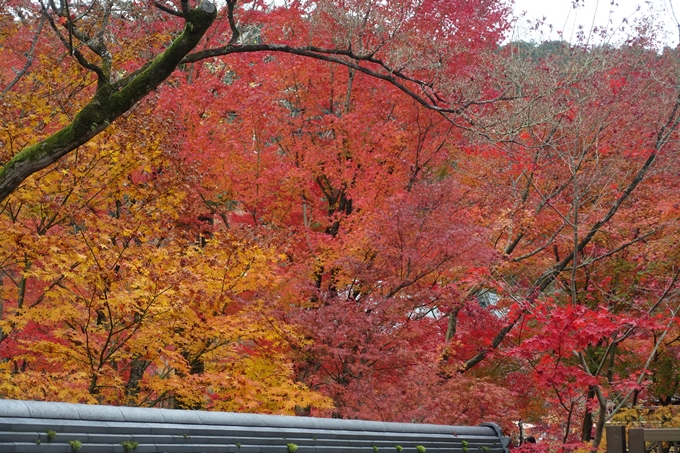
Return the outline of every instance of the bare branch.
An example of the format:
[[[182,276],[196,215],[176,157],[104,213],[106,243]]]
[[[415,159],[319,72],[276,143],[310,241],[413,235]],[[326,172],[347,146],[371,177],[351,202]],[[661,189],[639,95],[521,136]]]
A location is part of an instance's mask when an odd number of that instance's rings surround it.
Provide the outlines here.
[[[184,14],[171,8],[165,6],[160,3],[155,1],[154,6],[163,11],[174,16],[183,18],[184,16],[185,18]]]
[[[595,262],[614,255],[615,254],[636,243],[644,240],[657,232],[658,229],[654,229],[632,240],[626,242],[604,254],[585,260],[581,263],[577,265],[577,269],[587,266]],[[565,269],[565,271],[572,270],[573,266]]]
[[[42,15],[39,24],[38,29],[32,41],[29,50],[26,54],[27,60],[22,69],[17,72],[14,78],[0,93],[0,97],[12,89],[27,72],[31,66],[33,62],[34,58],[34,53],[37,42],[40,36],[42,30],[44,26],[46,19],[44,15]]]
[[[227,2],[228,13],[228,18],[230,26],[232,32],[232,36],[229,41],[228,45],[234,45],[237,43],[240,36],[240,33],[236,25],[234,17],[234,10],[237,0],[226,0]]]
[[[67,28],[69,32],[68,40],[63,36],[53,18],[49,13],[44,3],[40,1],[42,12],[42,17],[48,21],[52,29],[57,35],[68,51],[70,55],[73,55],[81,66],[97,74],[99,85],[100,87],[108,81],[108,77],[100,67],[88,61],[79,50],[73,48],[72,38],[74,35],[74,28],[70,19],[68,19]],[[107,58],[103,61],[108,64],[110,70],[111,55],[106,51]],[[52,7],[54,9],[53,1],[51,1]],[[80,35],[84,39],[86,38],[82,35]]]
[[[554,242],[555,239],[559,234],[568,224],[568,223],[565,219],[562,224],[555,231],[551,236],[543,245],[538,247],[531,251],[521,256],[512,259],[511,262],[518,262],[528,258],[542,251]]]
[[[329,62],[345,66],[373,77],[387,82],[399,89],[424,107],[442,114],[460,115],[471,106],[514,100],[518,97],[501,95],[491,99],[468,101],[456,107],[441,107],[437,105],[426,95],[422,96],[405,84],[412,83],[423,89],[432,85],[424,81],[416,79],[390,67],[381,60],[374,58],[372,54],[358,54],[350,49],[325,48],[313,46],[295,47],[282,44],[260,44],[239,46],[231,44],[222,47],[209,49],[189,54],[181,63],[196,62],[208,58],[238,53],[275,52],[292,54]],[[360,65],[361,61],[379,65],[379,70]],[[382,68],[385,72],[380,71]]]

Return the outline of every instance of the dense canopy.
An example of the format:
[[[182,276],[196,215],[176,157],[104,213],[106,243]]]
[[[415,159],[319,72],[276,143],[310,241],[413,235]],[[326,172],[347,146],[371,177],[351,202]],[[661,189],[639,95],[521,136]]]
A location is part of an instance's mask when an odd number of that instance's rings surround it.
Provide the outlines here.
[[[509,5],[495,0],[362,0],[181,2],[102,0],[0,0],[0,265],[0,398],[11,398],[455,424],[494,421],[516,434],[518,419],[536,425],[547,445],[600,443],[605,423],[637,406],[670,408],[680,398],[680,245],[680,168],[677,131],[680,120],[680,60],[676,49],[660,49],[642,27],[621,45],[588,42],[509,43],[505,37],[512,24]]]

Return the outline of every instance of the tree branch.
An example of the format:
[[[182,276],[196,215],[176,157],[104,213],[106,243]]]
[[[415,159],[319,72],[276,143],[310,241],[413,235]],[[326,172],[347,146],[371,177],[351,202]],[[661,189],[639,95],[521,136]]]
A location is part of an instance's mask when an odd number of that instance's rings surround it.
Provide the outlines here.
[[[423,89],[432,85],[424,81],[409,76],[398,70],[395,70],[381,60],[374,58],[372,54],[357,54],[350,49],[338,49],[313,46],[295,47],[283,44],[259,44],[238,46],[231,44],[222,47],[202,50],[188,55],[181,63],[187,63],[196,62],[208,58],[239,53],[270,52],[285,53],[312,58],[345,66],[373,77],[388,82],[426,108],[444,114],[450,114],[459,115],[472,106],[488,104],[497,102],[515,100],[517,96],[510,96],[500,95],[492,99],[468,101],[456,107],[441,107],[435,104],[427,95],[421,96],[405,84],[412,83]],[[359,64],[361,62],[367,62],[376,65],[385,72],[373,69]]]
[[[14,78],[0,93],[0,98],[6,93],[12,89],[27,72],[33,62],[35,49],[38,40],[41,32],[44,26],[46,19],[44,15],[40,19],[39,25],[28,52],[25,53],[27,60],[22,69],[17,72]]]
[[[653,151],[622,194],[611,206],[602,219],[594,223],[588,232],[580,241],[573,252],[569,254],[559,263],[548,270],[536,281],[532,294],[528,299],[536,296],[544,291],[570,263],[575,255],[583,250],[590,242],[598,231],[613,218],[623,203],[639,185],[648,173],[660,151],[668,142],[680,123],[680,91],[667,119],[657,134]],[[494,338],[491,344],[466,362],[460,371],[464,372],[482,361],[487,356],[489,352],[497,348],[527,310],[521,310],[515,319],[506,325]],[[673,316],[677,313],[676,309]]]
[[[234,8],[236,4],[236,0],[226,0],[227,4],[229,24],[232,32],[232,36],[229,41],[228,46],[234,45],[239,41],[240,33],[236,25],[234,17]]]
[[[155,1],[154,4],[155,7],[167,13],[177,17],[184,17],[184,15],[180,12],[173,9],[165,6]]]
[[[92,100],[80,110],[70,124],[45,139],[22,150],[0,169],[0,202],[10,194],[30,175],[52,164],[68,153],[90,140],[104,130],[116,119],[122,115],[169,77],[184,58],[197,45],[216,17],[216,7],[211,2],[204,0],[197,8],[190,10],[184,30],[173,42],[170,46],[132,79],[126,79],[126,84],[114,86],[108,83],[99,87]]]

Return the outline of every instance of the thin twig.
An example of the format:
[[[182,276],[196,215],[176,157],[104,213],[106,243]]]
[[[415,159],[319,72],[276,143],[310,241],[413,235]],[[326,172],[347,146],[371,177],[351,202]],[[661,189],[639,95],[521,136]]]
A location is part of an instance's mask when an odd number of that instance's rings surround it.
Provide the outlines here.
[[[13,88],[26,73],[32,64],[34,59],[34,54],[35,48],[41,32],[44,26],[46,19],[44,15],[40,19],[39,25],[28,52],[26,52],[27,61],[22,69],[16,73],[15,77],[0,93],[0,97]]]

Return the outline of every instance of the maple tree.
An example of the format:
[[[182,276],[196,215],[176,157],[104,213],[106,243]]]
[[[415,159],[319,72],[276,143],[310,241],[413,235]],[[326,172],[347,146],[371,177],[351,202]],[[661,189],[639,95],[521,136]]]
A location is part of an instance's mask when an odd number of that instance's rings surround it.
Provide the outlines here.
[[[278,332],[283,328],[264,312],[258,293],[277,281],[270,271],[280,259],[270,246],[244,231],[206,232],[205,225],[187,221],[196,217],[185,193],[172,186],[179,181],[167,154],[162,148],[163,130],[144,128],[140,134],[142,117],[133,115],[112,132],[123,146],[94,142],[13,196],[3,215],[3,307],[0,343],[3,381],[0,392],[5,397],[194,408],[289,413],[299,404],[329,405],[327,399],[291,379],[291,357]],[[129,145],[144,136],[144,146]],[[300,335],[288,328],[290,337]]]
[[[258,2],[228,2],[219,12],[215,5],[207,0],[192,8],[187,0],[182,0],[179,5],[155,3],[152,11],[143,3],[119,4],[115,2],[95,3],[42,2],[37,5],[30,2],[6,2],[5,20],[12,21],[17,16],[39,35],[46,21],[53,35],[53,45],[62,44],[77,63],[81,73],[87,72],[88,84],[97,84],[65,125],[56,124],[40,142],[24,146],[9,155],[0,172],[0,200],[5,198],[31,174],[48,166],[100,133],[166,80],[180,64],[199,61],[214,57],[249,52],[284,52],[333,62],[391,83],[423,104],[439,111],[458,112],[477,100],[465,97],[441,108],[433,97],[439,90],[433,87],[443,75],[436,67],[471,52],[471,46],[456,50],[451,39],[467,42],[470,35],[486,31],[483,35],[494,42],[504,28],[502,17],[504,9],[491,2],[470,3],[402,1],[378,6],[366,1],[341,5],[334,2],[297,2],[277,7]],[[140,59],[127,44],[126,36],[137,21],[153,24],[166,40],[176,22],[184,23],[183,29],[163,51],[159,50],[161,37],[147,41],[153,57]],[[193,52],[215,22],[206,45],[215,46]],[[417,29],[417,23],[428,21],[428,29]],[[268,35],[273,35],[279,42],[267,44]],[[12,80],[4,90],[15,86]],[[433,70],[431,61],[439,61]],[[314,41],[311,46],[308,41],[311,35]],[[427,58],[416,57],[420,52]]]
[[[495,178],[483,194],[495,205],[510,200],[497,219],[498,231],[492,239],[505,261],[496,268],[501,293],[518,302],[511,311],[507,323],[491,344],[491,349],[498,348],[504,339],[516,343],[521,357],[529,360],[537,391],[545,387],[565,411],[562,441],[569,442],[572,424],[584,413],[580,439],[591,440],[591,411],[596,407],[597,421],[593,445],[599,445],[605,421],[642,389],[649,367],[650,349],[639,348],[639,340],[651,335],[664,337],[675,321],[676,256],[662,245],[677,233],[677,199],[659,186],[667,172],[675,172],[675,149],[673,142],[678,124],[675,52],[667,51],[661,56],[641,46],[632,45],[621,49],[564,47],[546,57],[524,56],[529,64],[515,66],[522,72],[538,63],[539,73],[525,72],[517,89],[529,91],[547,83],[545,103],[532,96],[523,116],[496,122],[491,111],[485,120],[497,126],[494,133],[510,134],[496,138],[483,156],[495,158]],[[466,365],[474,365],[491,350],[487,349],[467,361]],[[519,340],[512,333],[519,324],[522,329]],[[661,203],[651,193],[665,193]],[[508,183],[499,182],[498,175],[507,175]],[[658,316],[670,317],[670,323],[658,321]],[[627,356],[632,353],[639,358],[633,362]],[[522,58],[510,47],[517,61]]]
[[[5,273],[15,287],[8,294],[9,303],[4,306],[3,340],[7,348],[5,370],[13,378],[8,380],[8,395],[21,395],[26,382],[38,374],[45,372],[49,364],[38,358],[44,355],[57,371],[55,377],[70,375],[79,367],[88,364],[78,375],[80,379],[70,392],[65,391],[53,396],[46,390],[40,397],[74,399],[87,398],[103,401],[124,400],[131,404],[155,402],[159,397],[138,397],[144,374],[148,370],[163,374],[152,369],[151,360],[139,351],[139,347],[150,348],[145,342],[157,341],[166,323],[177,322],[176,315],[165,317],[153,312],[167,306],[170,294],[179,293],[178,283],[172,279],[180,279],[182,264],[173,272],[170,258],[184,253],[182,246],[168,243],[168,236],[162,231],[173,223],[169,221],[155,227],[144,226],[140,223],[134,227],[108,222],[106,229],[99,225],[103,213],[89,201],[84,205],[75,205],[72,212],[63,213],[64,205],[74,195],[54,195],[40,179],[22,186],[21,195],[5,199],[6,212],[12,225],[8,230],[20,230],[13,225],[21,220],[13,209],[36,205],[36,193],[42,193],[43,198],[33,210],[45,211],[40,202],[55,203],[54,213],[47,213],[40,217],[37,233],[39,237],[55,234],[63,243],[51,249],[55,252],[65,247],[81,250],[80,254],[89,257],[92,274],[84,273],[85,280],[74,278],[81,275],[74,269],[83,266],[79,259],[67,260],[60,258],[59,267],[51,272],[31,270],[36,267],[49,267],[49,260],[42,260],[34,247],[31,257],[25,249],[31,247],[18,240],[8,240],[20,246],[7,251],[8,260]],[[5,197],[25,175],[66,153],[73,147],[94,137],[110,123],[168,76],[168,72],[194,40],[200,38],[201,27],[194,24],[149,66],[135,72],[134,67],[140,65],[140,59],[134,50],[139,45],[149,48],[151,52],[142,52],[142,58],[153,52],[159,52],[172,24],[163,18],[168,14],[172,16],[183,15],[192,20],[210,13],[210,7],[206,4],[189,13],[183,3],[184,9],[171,10],[168,6],[156,5],[162,12],[151,16],[141,5],[126,5],[131,7],[120,11],[115,5],[94,5],[89,9],[82,9],[84,5],[70,5],[71,9],[81,8],[84,15],[74,17],[67,11],[69,4],[57,4],[41,4],[41,14],[35,14],[28,5],[11,5],[15,9],[5,16],[11,23],[7,28],[14,28],[18,39],[20,29],[36,32],[33,42],[45,55],[55,57],[51,62],[49,58],[40,66],[30,60],[26,62],[24,74],[7,84],[3,97],[13,101],[13,97],[31,108],[7,111],[7,120],[23,127],[8,130],[4,160],[8,160],[2,171],[8,185]],[[410,90],[405,84],[418,84],[417,80],[406,76],[404,72],[393,73],[379,57],[378,51],[388,57],[400,60],[401,71],[410,70],[432,78],[441,77],[438,71],[432,71],[427,61],[420,61],[404,51],[412,52],[414,43],[428,44],[427,38],[439,34],[441,47],[428,46],[433,54],[438,54],[439,60],[464,57],[474,50],[471,46],[451,52],[449,36],[451,31],[450,15],[457,12],[449,5],[439,10],[446,13],[432,23],[431,31],[434,35],[420,33],[414,34],[405,25],[403,34],[385,29],[381,33],[367,32],[360,30],[376,30],[377,25],[390,20],[390,15],[398,14],[403,20],[423,20],[422,14],[430,21],[433,8],[442,7],[434,2],[426,8],[418,7],[414,14],[408,15],[407,4],[373,10],[370,4],[359,4],[345,10],[338,9],[332,4],[324,5],[324,9],[318,9],[319,17],[306,14],[312,4],[297,3],[287,8],[269,10],[263,15],[263,5],[255,5],[242,11],[243,34],[234,27],[234,5],[228,5],[222,12],[225,18],[221,25],[231,30],[231,37],[226,47],[201,52],[182,61],[200,60],[219,54],[278,51],[306,56],[316,56],[322,60],[350,67],[348,86],[352,87],[355,73],[368,73],[377,79],[386,79],[402,91],[407,91],[418,102],[434,106]],[[169,89],[175,84],[188,85],[187,90],[200,90],[205,88],[204,82],[210,84],[210,90],[200,92],[195,101],[181,106],[192,110],[186,117],[195,121],[194,127],[210,116],[199,99],[207,94],[214,98],[221,91],[244,89],[252,91],[247,94],[256,103],[259,97],[252,95],[253,88],[258,87],[257,75],[251,61],[238,68],[237,78],[250,75],[250,81],[233,87],[219,79],[232,77],[233,69],[229,66],[214,62],[187,69],[176,79],[170,81]],[[171,280],[166,284],[168,289],[157,294],[149,287],[152,281],[132,282],[133,275],[120,274],[118,261],[130,256],[132,269],[138,269],[146,265],[143,257],[157,248],[166,256],[163,261],[164,277]],[[172,206],[182,200],[201,204],[224,221],[228,218],[218,209],[231,206],[234,201],[224,197],[229,194],[227,181],[221,179],[222,191],[216,201],[208,199],[199,191],[200,201],[191,197],[196,194],[178,192],[155,208],[160,214],[150,216],[155,221],[174,215]],[[470,14],[469,23],[456,19],[455,23],[460,32],[454,38],[464,42],[470,30],[484,26],[489,28],[490,43],[502,30],[502,25],[498,24],[502,10],[489,5],[479,4],[465,7],[479,9],[478,14]],[[336,21],[336,30],[331,26],[325,27],[315,34],[320,42],[337,46],[324,49],[307,46],[293,47],[289,44],[261,45],[263,33],[267,28],[288,30],[290,43],[301,39],[322,20]],[[350,207],[339,208],[334,204],[351,204],[347,194],[349,187],[334,187],[336,181],[331,180],[329,175],[319,175],[316,188],[326,192],[329,218],[343,211],[352,212]],[[124,178],[134,178],[129,170],[121,171],[110,168],[101,174],[115,176],[112,180],[126,188],[117,193],[107,193],[109,207],[106,211],[117,213],[128,204],[124,200],[137,200],[139,195],[127,190],[128,184]],[[138,134],[124,137],[108,132],[107,137],[118,138],[128,143],[124,151],[142,152],[148,146],[173,146],[171,138],[165,138],[166,143],[162,145],[150,139],[147,126],[137,123]],[[80,80],[78,84],[68,90],[53,90],[51,84],[44,82],[51,79],[50,70],[61,66],[59,45],[64,46],[73,59],[66,60],[71,77],[62,81]],[[178,362],[171,369],[179,370],[175,374],[186,374],[186,367],[203,367],[203,360],[191,360],[192,351],[202,342],[192,337],[192,343],[183,345],[181,357],[174,355]],[[158,19],[156,32],[140,36],[130,32],[130,25],[139,20],[149,21],[152,16]],[[139,314],[139,299],[130,308],[125,305],[132,296],[127,287],[140,290],[140,298],[146,297],[149,305],[143,316]],[[56,303],[43,310],[49,300],[60,300],[64,291],[78,295],[64,312]],[[106,302],[106,310],[93,301],[99,298],[113,298],[115,294],[122,299],[118,301],[120,312],[105,313],[111,304]],[[122,26],[120,39],[109,42],[104,38],[106,27],[113,21]],[[211,182],[210,175],[200,168],[184,169],[181,176],[190,179],[200,175],[201,181]],[[122,249],[103,245],[108,237],[117,238],[116,229],[123,227]],[[357,34],[350,42],[345,43],[348,49],[339,51],[335,40],[338,35],[348,36],[348,30],[353,30],[349,35]],[[254,224],[262,224],[262,208],[256,204],[249,209]],[[92,247],[93,238],[87,238],[86,231],[103,230],[96,238],[97,247],[103,248],[100,258]],[[92,221],[97,227],[84,228],[81,219],[89,210],[98,215]],[[62,187],[72,174],[81,174],[83,170],[75,171],[68,166],[61,171]],[[178,386],[168,392],[181,402],[190,397]],[[143,174],[154,175],[159,171],[167,175],[164,165],[155,169],[148,165],[141,170]],[[352,15],[360,8],[366,8],[364,22],[358,25]],[[36,124],[40,124],[38,137],[45,139],[36,145],[24,147],[23,143],[31,142],[36,132]],[[43,40],[42,32],[46,23],[51,26],[51,37],[59,37],[53,41]],[[19,89],[28,89],[36,97],[44,100],[33,104],[30,97],[24,98]],[[225,119],[220,112],[213,117],[229,120],[239,115],[239,108],[228,111]],[[297,348],[304,347],[307,341],[286,335],[286,341],[293,342]],[[29,311],[24,312],[25,300],[31,290],[36,291]],[[102,147],[99,152],[104,152],[109,148],[100,144],[105,142],[92,142],[82,150]],[[155,367],[160,367],[159,359],[167,366],[168,358],[162,354],[154,355]],[[189,214],[191,224],[206,218],[204,213]],[[69,231],[63,227],[75,228],[77,248],[71,236],[61,237]],[[168,385],[168,379],[164,379],[154,387],[157,395],[164,395],[159,386]],[[437,269],[425,266],[417,281]],[[458,254],[450,251],[440,258],[444,262],[452,259]],[[23,270],[20,263],[9,258],[24,253]],[[50,324],[46,322],[44,315],[57,309]],[[187,155],[191,160],[183,162],[190,163],[201,152],[191,151]],[[147,333],[142,327],[146,321],[156,329]],[[323,400],[308,396],[307,401],[316,402],[323,407]],[[54,108],[44,102],[46,98],[59,107],[56,116]],[[29,339],[26,347],[19,346],[25,333]],[[56,337],[44,336],[44,330],[54,330]],[[137,154],[132,154],[127,161],[130,165],[136,162]],[[139,215],[149,215],[154,209],[138,210]],[[329,233],[338,228],[339,223],[332,220]],[[356,55],[351,47],[363,49],[364,54]],[[95,109],[95,124],[90,121],[89,114]],[[223,169],[233,175],[234,182],[239,180],[232,169]],[[101,60],[100,66],[89,63],[92,58]],[[36,149],[43,155],[36,161],[33,155]],[[80,360],[63,360],[69,353]],[[424,89],[433,93],[433,80]],[[6,50],[11,54],[19,47],[7,46]],[[81,157],[80,150],[76,160],[89,158],[90,153],[83,153],[86,157]],[[205,274],[197,273],[196,280],[205,280]],[[321,240],[324,234],[315,234],[314,242]],[[154,107],[143,105],[139,107],[147,112]],[[416,169],[408,185],[415,183]],[[26,156],[34,163],[24,166]],[[91,89],[95,89],[94,99],[90,101]],[[316,277],[319,282],[324,272],[318,272]],[[187,405],[194,408],[196,401],[191,400]],[[143,179],[144,186],[150,182],[148,176]],[[249,18],[256,24],[251,27],[247,23]],[[90,332],[92,321],[98,326]],[[43,334],[36,333],[42,323]],[[349,110],[349,95],[344,109]],[[272,61],[271,57],[265,57],[264,63]],[[121,157],[114,157],[113,162],[118,163]],[[306,256],[317,251],[308,249]],[[331,97],[331,113],[335,109]],[[18,178],[13,177],[16,170],[20,173]],[[44,250],[45,243],[36,246]],[[90,88],[96,80],[97,88]],[[31,228],[33,220],[26,220]],[[104,213],[103,217],[108,220],[109,214]],[[194,259],[190,265],[198,266]],[[22,21],[14,20],[16,14]],[[158,283],[155,273],[153,283]],[[285,357],[285,350],[278,355]],[[217,43],[221,38],[213,36]],[[441,228],[433,225],[434,231]],[[108,53],[114,51],[115,58]],[[168,345],[172,349],[180,346]],[[69,278],[70,287],[65,283]],[[16,60],[18,55],[10,55]],[[4,106],[14,106],[8,102]],[[290,400],[285,407],[290,408]],[[183,274],[182,279],[190,278]],[[412,47],[403,47],[407,43]],[[290,109],[284,112],[290,115]],[[310,220],[308,226],[315,222]]]

